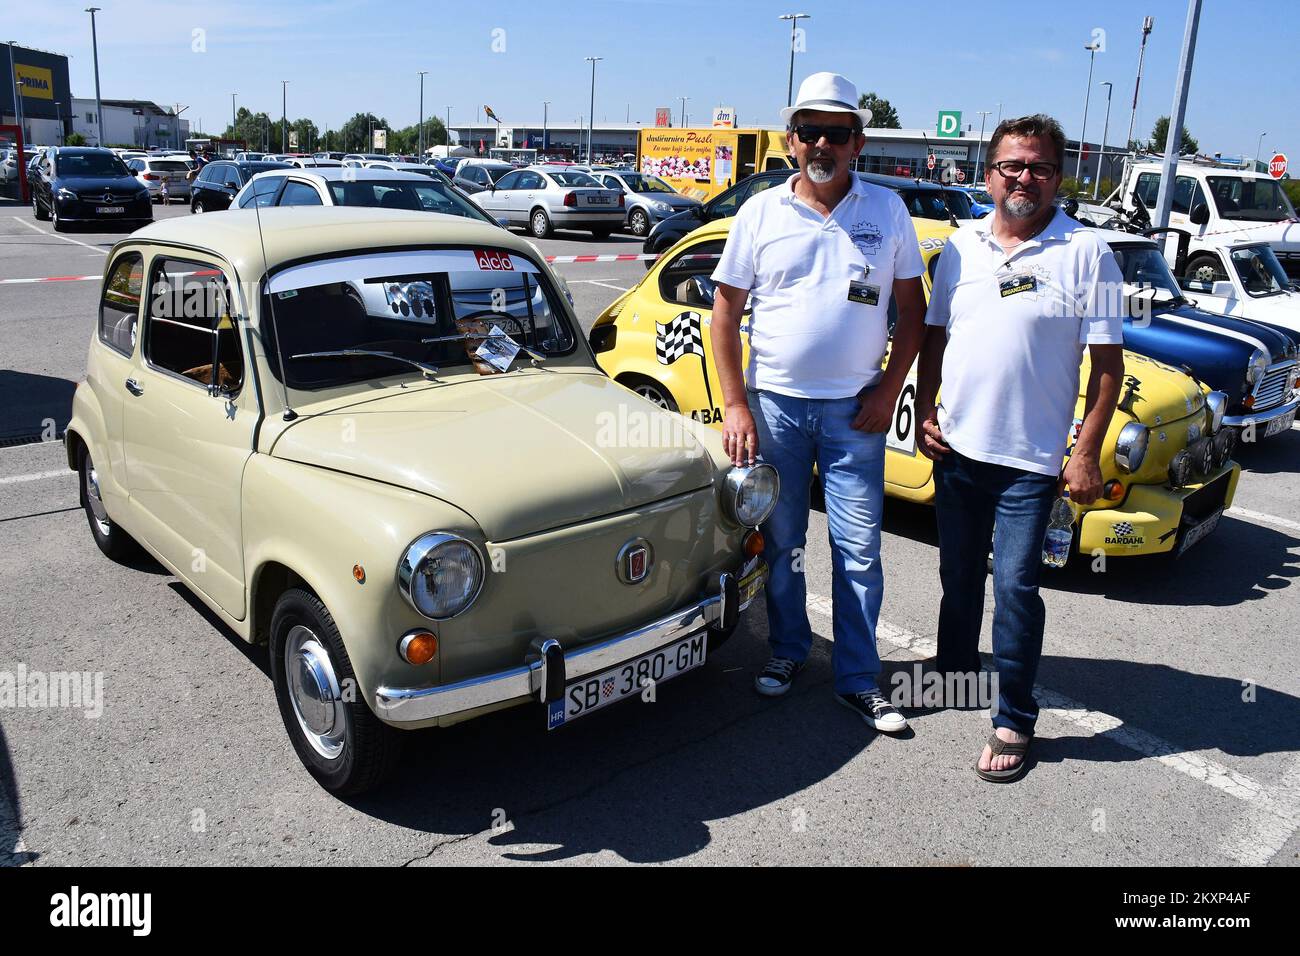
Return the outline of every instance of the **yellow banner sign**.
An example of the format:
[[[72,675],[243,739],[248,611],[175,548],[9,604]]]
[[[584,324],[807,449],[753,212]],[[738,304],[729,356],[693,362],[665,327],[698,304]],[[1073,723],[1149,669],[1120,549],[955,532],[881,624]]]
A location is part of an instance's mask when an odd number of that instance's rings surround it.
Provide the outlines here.
[[[23,81],[22,91],[25,98],[35,98],[47,100],[53,100],[54,96],[52,74],[51,70],[20,64],[14,64],[15,79]]]

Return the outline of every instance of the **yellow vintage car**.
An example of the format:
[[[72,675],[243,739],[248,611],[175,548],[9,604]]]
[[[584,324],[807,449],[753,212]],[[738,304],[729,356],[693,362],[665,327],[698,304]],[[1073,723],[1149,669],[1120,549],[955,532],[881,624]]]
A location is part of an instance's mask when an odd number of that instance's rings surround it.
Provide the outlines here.
[[[1100,456],[1107,498],[1075,510],[1075,549],[1083,554],[1134,555],[1184,551],[1211,532],[1233,499],[1241,468],[1231,459],[1232,441],[1228,430],[1219,430],[1227,398],[1205,388],[1183,372],[1125,350],[1126,380]],[[709,278],[734,220],[725,218],[695,230],[664,254],[634,288],[619,296],[596,320],[589,336],[602,368],[614,379],[662,407],[719,428],[724,414],[709,336],[714,286]],[[888,495],[922,503],[933,502],[934,488],[931,462],[917,451],[914,408],[915,370],[901,393],[887,442],[885,477]],[[954,227],[934,221],[913,218],[927,272],[922,279],[927,299],[938,258]],[[1090,367],[1085,354],[1076,415],[1081,417]],[[742,326],[746,362],[748,358],[747,326]]]
[[[657,408],[612,382],[599,369],[556,277],[530,244],[488,224],[433,213],[299,206],[161,221],[116,244],[108,258],[85,380],[76,390],[65,444],[94,542],[112,559],[142,546],[244,640],[267,643],[276,698],[287,731],[305,767],[330,791],[355,794],[376,784],[395,763],[401,729],[448,725],[504,707],[538,702],[551,729],[631,696],[654,697],[652,686],[697,666],[730,634],[767,577],[758,527],[775,503],[778,481],[771,466],[733,469],[715,431]]]

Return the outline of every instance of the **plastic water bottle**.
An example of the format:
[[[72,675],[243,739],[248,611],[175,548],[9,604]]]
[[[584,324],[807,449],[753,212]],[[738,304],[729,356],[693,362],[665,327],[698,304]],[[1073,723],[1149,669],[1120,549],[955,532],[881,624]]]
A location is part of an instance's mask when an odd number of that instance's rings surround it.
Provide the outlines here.
[[[1069,502],[1069,493],[1067,489],[1054,503],[1045,537],[1042,556],[1042,563],[1050,567],[1061,568],[1065,566],[1070,555],[1072,544],[1072,535],[1073,515]]]

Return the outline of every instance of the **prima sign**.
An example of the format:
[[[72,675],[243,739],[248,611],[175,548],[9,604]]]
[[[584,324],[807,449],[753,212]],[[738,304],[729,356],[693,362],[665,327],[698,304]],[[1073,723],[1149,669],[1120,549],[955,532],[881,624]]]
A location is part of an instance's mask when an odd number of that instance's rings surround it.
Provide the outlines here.
[[[50,924],[54,927],[66,928],[87,927],[130,927],[134,936],[148,936],[151,931],[151,893],[81,893],[78,886],[73,885],[69,893],[56,893],[51,898]]]

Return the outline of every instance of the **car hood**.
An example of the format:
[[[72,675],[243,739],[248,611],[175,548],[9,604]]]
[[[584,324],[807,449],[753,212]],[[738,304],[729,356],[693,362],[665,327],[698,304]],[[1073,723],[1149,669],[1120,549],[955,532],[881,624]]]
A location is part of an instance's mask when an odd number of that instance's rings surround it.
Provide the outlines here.
[[[1285,291],[1277,294],[1257,297],[1248,297],[1244,305],[1247,314],[1251,320],[1272,326],[1285,328],[1293,332],[1300,331],[1300,293]]]
[[[1249,241],[1254,242],[1264,241],[1275,247],[1291,251],[1300,250],[1300,223],[1293,220],[1284,220],[1272,223],[1255,223],[1244,220],[1228,220],[1217,226],[1215,239],[1220,243]]]
[[[644,192],[634,194],[644,200],[662,202],[680,211],[687,208],[701,205],[700,201],[691,197],[679,194]]]
[[[1121,390],[1121,399],[1129,391],[1128,384],[1137,385],[1130,404],[1131,413],[1136,420],[1151,427],[1178,421],[1201,409],[1204,404],[1204,393],[1198,382],[1180,370],[1146,356],[1126,350],[1124,354],[1125,366],[1125,386]],[[1080,382],[1086,385],[1090,372],[1090,363],[1086,353]],[[1079,409],[1083,408],[1085,396],[1081,386]]]
[[[1257,349],[1263,350],[1272,362],[1286,359],[1291,340],[1286,334],[1270,326],[1254,321],[1206,311],[1189,304],[1184,304],[1164,310],[1157,310],[1154,322],[1162,320],[1185,327],[1202,329],[1209,335],[1217,335],[1223,342],[1226,349],[1232,342],[1248,357]]]
[[[437,497],[471,514],[490,540],[503,541],[615,513],[710,485],[715,475],[712,454],[677,417],[659,409],[603,376],[542,371],[513,373],[448,384],[395,389],[393,395],[302,417],[284,430],[271,451],[277,457],[368,478]]]
[[[78,194],[102,192],[108,190],[118,193],[127,193],[134,194],[140,191],[141,183],[132,176],[98,177],[65,176],[56,178],[54,189],[68,189]]]

